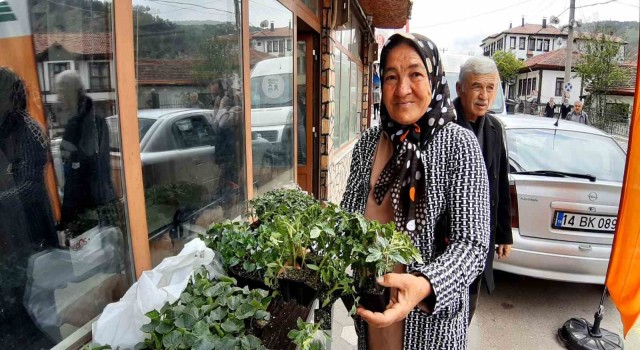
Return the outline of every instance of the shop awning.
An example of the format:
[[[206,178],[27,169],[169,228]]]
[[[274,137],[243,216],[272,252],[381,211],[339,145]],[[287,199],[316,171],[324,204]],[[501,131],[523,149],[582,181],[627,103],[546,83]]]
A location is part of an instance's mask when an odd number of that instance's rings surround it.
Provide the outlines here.
[[[359,0],[359,2],[366,15],[373,17],[373,26],[377,28],[390,29],[395,29],[402,28],[410,17],[411,9],[411,0]]]

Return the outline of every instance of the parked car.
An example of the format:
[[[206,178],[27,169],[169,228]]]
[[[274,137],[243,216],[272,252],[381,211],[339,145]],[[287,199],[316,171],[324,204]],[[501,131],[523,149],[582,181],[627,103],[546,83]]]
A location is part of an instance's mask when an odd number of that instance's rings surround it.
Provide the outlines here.
[[[528,276],[561,281],[603,284],[605,279],[616,223],[627,154],[611,136],[595,128],[577,123],[561,120],[558,126],[554,126],[555,121],[544,118],[517,115],[500,117],[505,129],[510,168],[510,187],[512,207],[512,229],[514,241],[511,254],[507,259],[494,261],[495,269]]]
[[[147,203],[147,207],[153,205],[153,209],[148,214],[149,232],[162,230],[175,221],[178,214],[187,216],[205,207],[221,205],[229,201],[231,196],[239,194],[239,186],[232,184],[222,184],[222,170],[216,161],[215,132],[212,124],[213,111],[205,109],[152,109],[138,111],[138,118],[143,181],[147,199],[152,198],[155,203]],[[106,118],[110,131],[112,178],[118,196],[122,195],[121,180],[120,142],[117,115]],[[254,181],[261,181],[260,174],[264,173],[264,168],[273,165],[271,148],[273,147],[269,141],[253,132],[252,147],[253,155]],[[52,151],[57,179],[62,186],[64,179],[59,149],[60,139],[52,141]],[[241,163],[237,171],[244,171]],[[193,193],[194,198],[189,198],[189,192]]]

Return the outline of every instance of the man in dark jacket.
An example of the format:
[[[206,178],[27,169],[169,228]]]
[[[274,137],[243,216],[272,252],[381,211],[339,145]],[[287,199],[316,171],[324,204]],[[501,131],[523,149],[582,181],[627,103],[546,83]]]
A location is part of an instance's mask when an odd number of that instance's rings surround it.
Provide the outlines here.
[[[500,121],[488,111],[494,101],[497,93],[500,88],[498,71],[494,62],[490,59],[482,57],[474,57],[465,62],[461,68],[459,80],[455,87],[459,97],[454,100],[457,114],[457,123],[473,132],[477,137],[482,150],[489,178],[491,218],[491,224],[490,247],[498,246],[495,251],[499,259],[508,257],[513,240],[511,231],[510,202],[507,155],[503,135],[503,128]],[[493,267],[494,250],[490,249],[486,259],[484,272],[470,286],[470,322],[476,309],[481,281],[485,279],[486,287],[490,293],[494,290]]]

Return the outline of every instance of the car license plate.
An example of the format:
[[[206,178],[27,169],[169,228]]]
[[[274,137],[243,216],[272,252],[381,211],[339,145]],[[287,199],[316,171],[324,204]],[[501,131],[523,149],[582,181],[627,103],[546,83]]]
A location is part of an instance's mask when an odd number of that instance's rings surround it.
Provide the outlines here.
[[[593,215],[587,214],[581,214],[556,211],[555,215],[555,219],[553,224],[553,228],[569,230],[587,231],[592,232],[611,233],[615,232],[618,217],[614,216]]]

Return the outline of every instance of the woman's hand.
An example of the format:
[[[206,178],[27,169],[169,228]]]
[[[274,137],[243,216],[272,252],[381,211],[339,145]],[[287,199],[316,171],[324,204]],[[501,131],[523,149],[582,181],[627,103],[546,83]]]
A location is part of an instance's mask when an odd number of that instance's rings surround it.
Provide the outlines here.
[[[390,303],[384,313],[372,312],[359,306],[356,313],[365,320],[370,325],[377,328],[383,328],[406,318],[413,309],[428,296],[432,293],[432,288],[430,282],[425,278],[406,273],[390,273],[383,276],[378,280],[378,284],[385,287],[397,288],[397,295],[394,299],[392,295]]]

